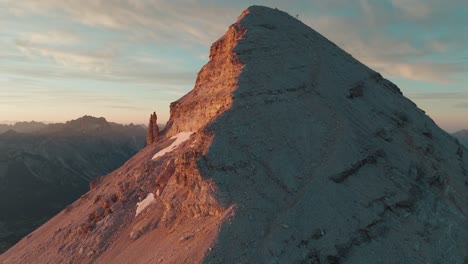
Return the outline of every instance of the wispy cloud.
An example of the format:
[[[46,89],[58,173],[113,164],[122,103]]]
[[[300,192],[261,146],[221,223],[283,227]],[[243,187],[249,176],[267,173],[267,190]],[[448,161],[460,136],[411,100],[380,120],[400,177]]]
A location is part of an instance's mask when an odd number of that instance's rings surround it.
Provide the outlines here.
[[[178,3],[171,1],[138,1],[124,0],[116,2],[87,0],[83,1],[30,0],[18,1],[0,0],[0,8],[11,15],[25,20],[27,32],[10,32],[16,51],[0,52],[1,57],[24,56],[28,59],[28,64],[21,64],[18,59],[14,64],[0,62],[0,68],[11,74],[29,76],[59,78],[82,78],[105,81],[118,82],[154,83],[160,85],[180,85],[189,86],[193,85],[196,73],[203,62],[198,56],[201,50],[208,52],[207,46],[221,34],[230,22],[230,18],[219,14],[231,11],[229,6],[204,4],[199,6],[196,2]],[[52,18],[53,22],[63,21],[57,30],[38,26],[38,31],[32,31],[28,17],[41,17]],[[174,56],[169,59],[162,58],[157,47],[162,47],[171,53],[176,54],[186,50],[186,60],[181,60]],[[59,67],[51,66],[50,62],[56,63]],[[142,47],[146,52],[138,54]],[[189,58],[192,52],[194,58]]]
[[[21,108],[30,105],[36,105],[39,101],[43,108],[53,108],[63,104],[71,106],[86,106],[90,108],[101,108],[140,111],[144,110],[149,111],[148,108],[137,103],[134,99],[124,95],[118,94],[107,94],[103,91],[91,94],[84,91],[66,88],[47,88],[39,86],[40,87],[32,87],[16,91],[4,91],[0,90],[0,102],[2,106],[13,106]]]
[[[427,18],[432,12],[431,5],[429,5],[427,1],[419,0],[392,0],[391,3],[397,8],[401,10],[407,15],[412,18],[417,18],[415,19],[423,18]]]
[[[128,32],[132,34],[150,36],[162,40],[178,40],[182,38],[188,41],[196,41],[204,43],[214,40],[220,30],[224,30],[224,25],[227,20],[225,16],[219,15],[230,10],[229,6],[206,1],[171,1],[167,0],[143,1],[124,0],[111,2],[102,0],[67,1],[57,0],[27,0],[21,1],[1,0],[0,3],[5,3],[8,9],[18,15],[41,14],[53,15],[65,19],[70,19],[85,25]]]
[[[439,28],[452,21],[444,20],[447,13],[468,5],[460,0],[454,0],[454,5],[448,5],[439,0],[392,0],[388,2],[380,2],[367,0],[335,1],[311,1],[299,0],[294,5],[276,0],[252,2],[288,9],[297,6],[313,7],[326,13],[300,14],[303,20],[362,61],[386,75],[421,81],[444,83],[450,82],[455,74],[465,71],[465,67],[438,59],[432,56],[463,49],[466,43],[459,39],[454,40],[447,36],[443,38],[431,32],[429,28]],[[73,1],[51,0],[0,0],[0,6],[18,16],[27,16],[31,14],[53,17],[57,20],[65,20],[103,30],[118,32],[141,43],[152,41],[181,47],[185,45],[192,46],[197,43],[206,49],[214,40],[222,34],[244,6],[240,3],[215,2],[206,0],[192,1],[175,1],[165,0],[145,1],[123,0],[115,1],[93,0]],[[19,38],[19,46],[25,54],[42,56],[50,58],[62,65],[76,67],[82,70],[111,74],[117,61],[112,54],[104,54],[100,51],[84,52],[56,47],[58,42],[67,45],[76,44],[79,38],[75,35],[59,31],[33,33]],[[393,34],[394,26],[401,26],[405,22],[414,33]],[[345,9],[352,10],[353,15],[332,12]],[[198,50],[194,57],[199,58]],[[303,12],[308,10],[297,9]],[[455,27],[461,26],[453,23]],[[419,30],[419,34],[413,34]]]
[[[426,93],[408,94],[409,97],[414,99],[421,100],[449,100],[468,99],[468,92],[428,92]]]
[[[122,68],[115,68],[111,74],[102,74],[98,72],[86,72],[74,69],[65,69],[60,67],[36,68],[31,68],[19,66],[1,65],[0,63],[0,70],[4,73],[11,73],[19,76],[23,76],[38,79],[42,78],[60,80],[75,79],[84,79],[108,82],[114,82],[134,84],[147,84],[192,86],[194,84],[197,71],[169,71],[162,69],[158,70],[158,69],[145,68],[141,69],[137,68],[133,68],[123,65]]]
[[[379,70],[390,76],[401,77],[413,80],[437,83],[440,84],[445,84],[449,83],[453,81],[452,76],[456,74],[464,72],[466,70],[464,66],[460,64],[452,63],[423,62],[401,63],[395,62],[387,63],[386,64],[384,60],[382,63],[376,62],[374,64]]]
[[[382,2],[363,0],[358,1],[349,1],[349,6],[355,6],[355,16],[330,15],[305,17],[305,22],[315,28],[354,56],[383,74],[392,77],[397,77],[420,81],[432,82],[443,84],[453,81],[455,76],[466,71],[466,65],[461,64],[447,58],[455,57],[464,50],[463,39],[457,38],[440,39],[440,30],[436,33],[427,28],[427,25],[439,20],[440,13],[444,13],[448,9],[455,9],[468,5],[460,2],[458,6],[440,6],[440,1],[423,1],[415,0],[407,1],[395,0],[391,1],[392,8]],[[451,21],[440,21],[441,25],[446,25]],[[461,26],[454,23],[455,28]]]
[[[73,45],[78,44],[81,40],[79,36],[70,32],[62,31],[48,31],[46,32],[37,32],[23,33],[19,35],[19,40],[24,43],[30,43],[38,45],[51,45],[55,46],[68,45]]]
[[[17,40],[16,44],[19,50],[26,55],[30,57],[40,56],[50,58],[61,65],[71,67],[75,67],[84,71],[103,73],[109,73],[113,58],[115,58],[115,54],[107,53],[87,53],[89,54],[62,50],[55,48],[38,45],[34,42],[29,42],[21,40]]]

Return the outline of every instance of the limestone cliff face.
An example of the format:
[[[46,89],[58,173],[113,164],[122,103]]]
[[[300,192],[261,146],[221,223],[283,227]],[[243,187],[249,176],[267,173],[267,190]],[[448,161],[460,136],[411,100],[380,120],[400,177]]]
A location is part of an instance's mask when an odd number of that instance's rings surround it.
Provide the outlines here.
[[[316,32],[286,13],[266,7],[254,6],[247,9],[219,40],[211,47],[210,60],[200,72],[194,90],[171,105],[171,118],[158,141],[144,149],[117,171],[95,182],[94,189],[66,210],[0,257],[6,263],[63,263],[65,259],[73,263],[259,263],[463,263],[468,257],[468,155],[463,155],[466,150],[403,95],[397,87]],[[135,210],[144,204],[149,205],[144,209]]]
[[[201,70],[198,75],[194,89],[183,97],[170,105],[170,119],[166,127],[166,136],[172,136],[183,131],[196,131],[205,125],[230,107],[232,100],[232,93],[237,86],[237,81],[243,66],[239,60],[235,50],[239,40],[245,35],[246,30],[239,21],[230,26],[225,35],[218,40],[211,46],[210,53],[210,60]]]

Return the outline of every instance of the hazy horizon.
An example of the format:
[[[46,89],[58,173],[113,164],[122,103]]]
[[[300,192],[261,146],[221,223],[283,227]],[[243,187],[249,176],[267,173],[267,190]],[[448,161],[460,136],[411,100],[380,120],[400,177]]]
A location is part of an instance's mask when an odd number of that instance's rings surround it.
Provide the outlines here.
[[[35,1],[20,1],[0,0],[0,23],[3,27],[0,37],[0,120],[63,122],[86,115],[101,116],[115,123],[147,124],[150,112],[157,111],[160,123],[165,123],[169,117],[169,105],[193,88],[197,73],[208,60],[210,46],[248,5],[234,1],[195,1],[182,4],[169,1],[121,1],[113,3],[92,1],[66,2],[53,0]],[[313,28],[361,61],[399,86],[405,95],[411,99],[443,128],[450,131],[468,128],[468,74],[468,51],[465,44],[468,39],[464,27],[468,22],[468,2],[456,0],[448,4],[443,1],[406,1],[394,0],[382,2],[358,1],[303,1],[288,3],[277,1],[252,1],[248,3],[276,7],[298,17],[304,23]]]
[[[0,120],[0,125],[14,125],[15,123],[24,122],[38,122],[46,124],[50,124],[65,123],[68,121],[75,120],[80,118],[84,116],[72,118],[62,121],[53,122],[49,121],[27,120]],[[105,118],[107,122],[110,122],[125,125],[131,125],[129,124],[138,125],[143,125],[147,127],[148,123],[148,121],[139,123],[133,122],[124,123],[113,120],[109,120],[109,119],[103,116],[96,116],[89,114],[86,115],[89,116],[93,116],[91,117],[101,118],[101,117]],[[458,132],[459,131],[464,130],[468,130],[468,127],[452,128],[446,128],[442,126],[440,126],[436,121],[436,124],[446,131],[450,133]],[[168,120],[162,121],[158,120],[158,124],[160,125],[164,125],[166,124]]]
[[[98,116],[90,114],[86,114],[86,115],[71,118],[64,120],[57,121],[37,120],[0,120],[0,125],[13,125],[17,123],[26,122],[35,122],[47,124],[52,124],[63,123],[81,118],[85,116],[89,116],[97,118],[105,118],[107,122],[109,122],[126,125],[130,124],[139,125],[143,125],[147,126],[146,122],[137,123],[133,122],[129,122],[127,123],[110,120],[104,116]]]

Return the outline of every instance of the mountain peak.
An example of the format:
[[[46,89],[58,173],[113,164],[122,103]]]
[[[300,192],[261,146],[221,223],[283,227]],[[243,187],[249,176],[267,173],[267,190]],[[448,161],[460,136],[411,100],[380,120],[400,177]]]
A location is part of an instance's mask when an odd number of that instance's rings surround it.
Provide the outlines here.
[[[262,20],[265,19],[261,16],[281,16],[293,18],[291,15],[285,12],[278,9],[260,5],[252,5],[247,8],[238,16],[237,21],[238,22],[242,20],[247,14],[254,15],[258,20]]]
[[[84,116],[74,120],[68,121],[65,123],[65,127],[69,127],[74,129],[89,130],[94,130],[110,126],[110,123],[103,117],[95,117],[87,115]]]
[[[26,263],[38,259],[53,262],[68,256],[81,263],[97,262],[102,263],[126,262],[199,263],[359,263],[380,262],[407,263],[424,262],[461,263],[467,258],[468,238],[468,157],[457,141],[441,129],[394,85],[303,23],[281,11],[252,5],[210,48],[210,61],[199,72],[194,89],[171,105],[171,116],[162,135],[115,172],[95,183],[89,193],[36,232],[33,236],[0,257]],[[31,252],[28,248],[45,249]]]
[[[374,79],[383,83],[390,90],[401,93],[397,87],[386,80],[379,74],[358,61],[327,39],[295,18],[282,11],[262,6],[251,6],[240,15],[236,23],[232,24],[224,35],[212,44],[210,51],[210,61],[203,67],[199,73],[193,90],[171,105],[171,114],[166,131],[166,135],[171,136],[184,131],[196,131],[210,122],[215,118],[231,107],[233,100],[240,99],[245,103],[258,94],[272,92],[271,87],[278,87],[274,92],[282,93],[307,87],[307,91],[334,94],[359,93],[363,88],[359,86],[365,80]],[[329,81],[322,92],[318,86],[325,80]],[[350,85],[354,85],[355,91],[349,91]],[[337,81],[342,82],[338,85],[329,86]]]
[[[31,122],[17,122],[11,125],[8,125],[0,124],[0,133],[2,133],[10,129],[20,133],[32,133],[38,131],[43,128],[47,126],[45,123],[33,121],[29,121]]]
[[[81,117],[74,120],[68,121],[66,122],[69,123],[77,122],[88,123],[107,123],[107,120],[103,117],[96,117],[88,115],[85,115]]]

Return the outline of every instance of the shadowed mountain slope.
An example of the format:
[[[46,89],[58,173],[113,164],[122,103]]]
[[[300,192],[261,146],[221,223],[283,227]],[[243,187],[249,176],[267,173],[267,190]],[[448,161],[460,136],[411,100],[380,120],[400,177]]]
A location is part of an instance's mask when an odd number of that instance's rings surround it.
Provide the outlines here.
[[[89,181],[98,176],[107,174],[120,166],[144,146],[145,129],[138,126],[126,126],[109,123],[103,118],[97,118],[87,116],[62,124],[47,125],[36,130],[23,133],[10,130],[0,135],[0,252],[4,251],[78,198],[89,189]]]
[[[146,147],[115,172],[94,182],[92,190],[0,257],[4,263],[124,263],[432,263],[462,263],[468,259],[468,182],[466,150],[452,137],[442,130],[393,84],[290,15],[268,7],[252,6],[243,12],[234,25],[211,47],[210,60],[201,70],[193,90],[171,105],[171,117],[158,142]]]

